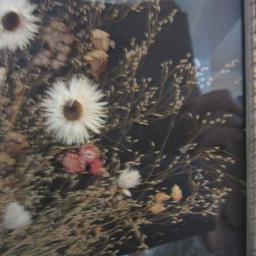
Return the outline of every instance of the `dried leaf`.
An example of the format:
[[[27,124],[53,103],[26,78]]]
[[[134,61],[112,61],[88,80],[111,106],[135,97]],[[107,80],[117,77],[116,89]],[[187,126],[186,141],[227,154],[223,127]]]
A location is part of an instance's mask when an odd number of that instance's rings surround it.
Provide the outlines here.
[[[150,207],[150,211],[154,214],[158,214],[164,212],[166,209],[166,207],[162,204],[157,203],[155,204]]]
[[[7,69],[4,67],[0,67],[0,88],[5,81],[6,81],[7,73]]]
[[[172,196],[170,196],[165,193],[160,192],[156,194],[154,198],[156,202],[161,204],[162,203],[169,200],[171,197]]]
[[[0,152],[0,165],[3,166],[11,166],[15,165],[16,161],[16,160],[11,157],[10,155],[5,152]]]
[[[36,57],[34,61],[35,65],[42,67],[52,67],[57,70],[64,66],[68,60],[68,56],[71,51],[71,46],[74,41],[74,37],[69,31],[66,25],[58,20],[52,19],[44,30],[42,37],[43,42],[45,42],[49,49],[42,49]]]
[[[105,69],[108,61],[108,55],[105,51],[101,50],[92,50],[94,51],[90,51],[85,57],[86,62],[90,65],[90,71],[93,76],[97,79],[99,79],[99,77]]]
[[[176,183],[172,188],[171,192],[171,196],[172,198],[175,202],[179,202],[182,198],[183,196],[182,191],[178,185]]]
[[[7,151],[11,153],[20,153],[24,150],[28,148],[29,148],[29,143],[24,135],[20,133],[16,132],[9,132],[6,136],[5,143]]]
[[[115,42],[111,40],[110,41],[110,37],[108,33],[104,31],[99,29],[96,29],[92,31],[91,40],[93,45],[95,49],[102,50],[106,52],[108,51],[111,46],[112,49],[115,48]]]

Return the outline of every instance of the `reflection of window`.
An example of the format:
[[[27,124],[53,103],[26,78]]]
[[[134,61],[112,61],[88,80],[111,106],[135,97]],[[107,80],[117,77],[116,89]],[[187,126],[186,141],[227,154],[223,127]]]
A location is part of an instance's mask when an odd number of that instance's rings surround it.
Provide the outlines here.
[[[213,84],[211,89],[204,84],[199,86],[205,91],[216,89],[229,88],[233,95],[237,96],[241,94],[242,83],[241,80],[242,42],[241,38],[242,34],[241,27],[241,7],[240,0],[197,0],[195,5],[195,1],[177,0],[177,3],[181,6],[182,10],[188,14],[189,24],[193,47],[194,55],[200,62],[202,66],[209,65],[210,71],[209,69],[208,76],[213,75],[221,70],[226,64],[232,60],[237,59],[240,61],[233,70],[214,83]]]

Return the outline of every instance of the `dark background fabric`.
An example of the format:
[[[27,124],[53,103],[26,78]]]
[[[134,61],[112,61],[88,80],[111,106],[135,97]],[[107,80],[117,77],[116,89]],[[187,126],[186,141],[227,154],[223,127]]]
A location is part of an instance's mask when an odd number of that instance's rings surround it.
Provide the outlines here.
[[[134,123],[130,130],[131,135],[139,140],[138,144],[134,144],[132,149],[135,151],[146,152],[149,147],[149,143],[153,140],[160,150],[167,135],[169,140],[163,150],[171,159],[188,140],[195,126],[194,121],[185,114],[188,111],[203,116],[208,112],[212,112],[213,117],[220,117],[225,113],[229,113],[234,116],[224,125],[211,127],[203,133],[198,140],[199,146],[196,153],[206,148],[211,147],[218,146],[222,149],[234,154],[242,159],[244,156],[244,120],[242,107],[233,100],[228,90],[213,91],[203,95],[197,87],[188,95],[186,95],[186,100],[180,116],[184,115],[175,126],[171,134],[168,134],[168,128],[172,120],[171,116],[160,121],[152,122],[148,127]],[[179,12],[176,16],[173,24],[165,27],[157,37],[155,42],[150,48],[142,67],[137,74],[137,78],[150,77],[155,84],[159,83],[161,78],[160,63],[170,59],[176,62],[185,57],[188,52],[192,54],[191,63],[193,60],[193,56],[187,17],[185,13]],[[147,243],[151,246],[156,246],[163,243],[179,240],[195,235],[200,235],[205,238],[208,232],[212,230],[216,227],[216,221],[213,217],[189,216],[182,223],[175,225],[170,224],[165,226],[150,225],[143,227],[143,232],[148,235]],[[140,43],[147,25],[147,7],[140,13],[132,12],[122,21],[105,28],[117,44],[116,48],[110,53],[110,59],[109,68],[116,66],[120,60],[124,48],[128,47],[130,39],[134,36]],[[229,200],[222,210],[226,220],[232,227],[236,226],[236,230],[244,235],[244,208],[243,199],[237,193],[233,196],[233,203]],[[180,184],[185,190],[185,194],[189,192],[186,175],[179,178],[166,181],[165,185],[170,187],[176,183]],[[161,1],[162,11],[161,15],[165,15],[173,8],[179,8],[174,1]],[[238,162],[234,167],[230,167],[237,177],[244,179],[245,177],[243,162]],[[133,252],[136,241],[131,241],[120,248],[121,252]],[[117,130],[107,135],[111,138],[117,139],[121,135],[121,131]],[[128,153],[119,155],[123,161],[129,161],[130,157]],[[204,168],[202,163],[198,162],[194,165]],[[111,141],[103,139],[103,144],[111,143]],[[145,165],[155,159],[150,159]],[[139,193],[135,196],[141,197]],[[187,94],[186,89],[183,94]],[[222,181],[224,186],[226,181]],[[226,209],[229,204],[229,210]]]

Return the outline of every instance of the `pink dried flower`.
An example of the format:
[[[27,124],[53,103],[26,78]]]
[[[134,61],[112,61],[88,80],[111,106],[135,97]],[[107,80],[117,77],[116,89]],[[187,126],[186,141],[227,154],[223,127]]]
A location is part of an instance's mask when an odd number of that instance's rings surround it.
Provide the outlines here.
[[[71,152],[69,152],[65,154],[62,160],[62,164],[64,168],[67,173],[74,174],[83,173],[85,169],[84,166],[84,165],[81,160],[79,155],[75,153]]]
[[[108,172],[105,170],[104,166],[104,162],[101,158],[101,153],[98,147],[92,144],[88,144],[84,146],[79,150],[80,160],[83,164],[85,167],[85,169],[89,171],[92,175],[97,176],[108,176]]]

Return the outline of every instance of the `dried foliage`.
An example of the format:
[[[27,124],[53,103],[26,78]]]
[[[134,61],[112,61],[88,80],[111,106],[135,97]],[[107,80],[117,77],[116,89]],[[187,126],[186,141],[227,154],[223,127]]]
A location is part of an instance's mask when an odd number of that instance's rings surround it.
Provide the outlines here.
[[[89,52],[85,57],[85,61],[90,65],[90,72],[93,76],[94,78],[98,80],[102,72],[105,71],[108,60],[108,54],[103,50],[97,49],[99,50],[94,50]]]
[[[45,28],[42,35],[42,40],[45,46],[34,59],[34,65],[41,67],[48,68],[52,67],[53,69],[57,70],[65,66],[68,61],[69,55],[71,52],[71,47],[74,41],[73,36],[69,33],[68,29],[65,24],[53,18]]]

